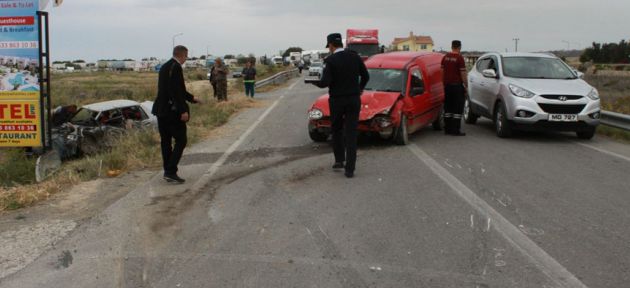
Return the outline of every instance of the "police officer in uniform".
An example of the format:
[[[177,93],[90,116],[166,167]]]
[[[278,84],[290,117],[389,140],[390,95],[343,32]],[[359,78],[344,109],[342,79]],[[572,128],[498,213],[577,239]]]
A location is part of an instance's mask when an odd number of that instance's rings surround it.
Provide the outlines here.
[[[452,52],[445,55],[442,61],[443,77],[443,82],[445,86],[445,111],[444,115],[445,127],[445,134],[457,136],[465,136],[465,133],[461,132],[461,123],[465,100],[465,95],[467,87],[467,72],[464,59],[461,54],[461,41],[455,39],[452,43]]]
[[[333,169],[345,169],[345,177],[350,178],[354,177],[357,148],[357,140],[359,115],[361,108],[361,95],[369,80],[369,76],[365,64],[357,53],[343,49],[342,34],[335,33],[328,35],[326,48],[332,53],[324,60],[325,66],[321,80],[313,83],[320,88],[329,88],[329,105],[331,113],[333,144],[335,162]]]

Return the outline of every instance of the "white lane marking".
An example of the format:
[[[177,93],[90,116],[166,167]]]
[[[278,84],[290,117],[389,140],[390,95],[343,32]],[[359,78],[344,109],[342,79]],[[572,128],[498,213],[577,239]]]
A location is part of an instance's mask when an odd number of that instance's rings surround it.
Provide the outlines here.
[[[426,165],[440,178],[461,198],[474,208],[479,213],[490,219],[494,219],[495,225],[495,230],[501,234],[510,244],[528,258],[553,282],[561,287],[572,288],[588,288],[564,267],[537,245],[521,231],[459,180],[447,170],[438,163],[419,147],[412,143],[408,148],[414,155]]]
[[[259,125],[271,112],[287,95],[300,81],[296,81],[277,99],[274,102],[238,139],[224,152],[221,156],[191,187],[191,191],[198,191],[202,189],[208,183],[214,175],[225,162]]]
[[[602,153],[607,155],[619,158],[626,161],[630,162],[630,157],[629,157],[613,152],[600,148],[587,144],[573,141],[577,144],[579,145]]]

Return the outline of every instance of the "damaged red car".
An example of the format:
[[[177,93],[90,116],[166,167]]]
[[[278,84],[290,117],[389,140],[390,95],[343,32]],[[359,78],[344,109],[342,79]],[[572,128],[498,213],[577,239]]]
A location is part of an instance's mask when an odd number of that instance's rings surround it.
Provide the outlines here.
[[[441,62],[443,55],[439,53],[425,52],[394,52],[372,56],[365,62],[371,79],[361,97],[362,104],[358,130],[363,133],[377,134],[384,139],[392,139],[396,144],[407,145],[409,140],[408,135],[430,125],[437,130],[441,129],[441,118],[444,100],[444,87],[442,81],[442,75]],[[329,94],[320,97],[312,106],[308,112],[309,123],[308,128],[310,138],[314,141],[321,142],[327,141],[331,133],[331,127],[329,103]]]

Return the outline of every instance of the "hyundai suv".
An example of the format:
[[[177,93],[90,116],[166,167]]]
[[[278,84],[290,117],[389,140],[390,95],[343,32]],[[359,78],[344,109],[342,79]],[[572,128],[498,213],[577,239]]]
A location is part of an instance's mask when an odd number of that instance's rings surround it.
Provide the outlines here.
[[[489,53],[481,56],[468,76],[468,96],[465,103],[464,118],[466,123],[474,125],[479,117],[483,116],[494,120],[496,133],[501,138],[512,136],[513,130],[561,131],[576,132],[579,138],[590,139],[594,136],[596,129],[600,122],[600,99],[597,90],[581,79],[583,74],[574,70],[560,59],[552,55],[537,53]]]

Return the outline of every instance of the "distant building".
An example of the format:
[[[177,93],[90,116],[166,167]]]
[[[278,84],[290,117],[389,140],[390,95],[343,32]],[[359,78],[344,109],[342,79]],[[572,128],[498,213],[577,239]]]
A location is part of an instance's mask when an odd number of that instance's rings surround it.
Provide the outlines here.
[[[392,44],[392,50],[397,51],[412,51],[417,52],[422,51],[426,51],[428,52],[433,51],[434,44],[433,40],[431,36],[415,35],[411,31],[409,36],[405,38],[395,38]]]
[[[53,63],[52,65],[52,69],[54,70],[58,70],[61,71],[66,69],[66,63]]]

